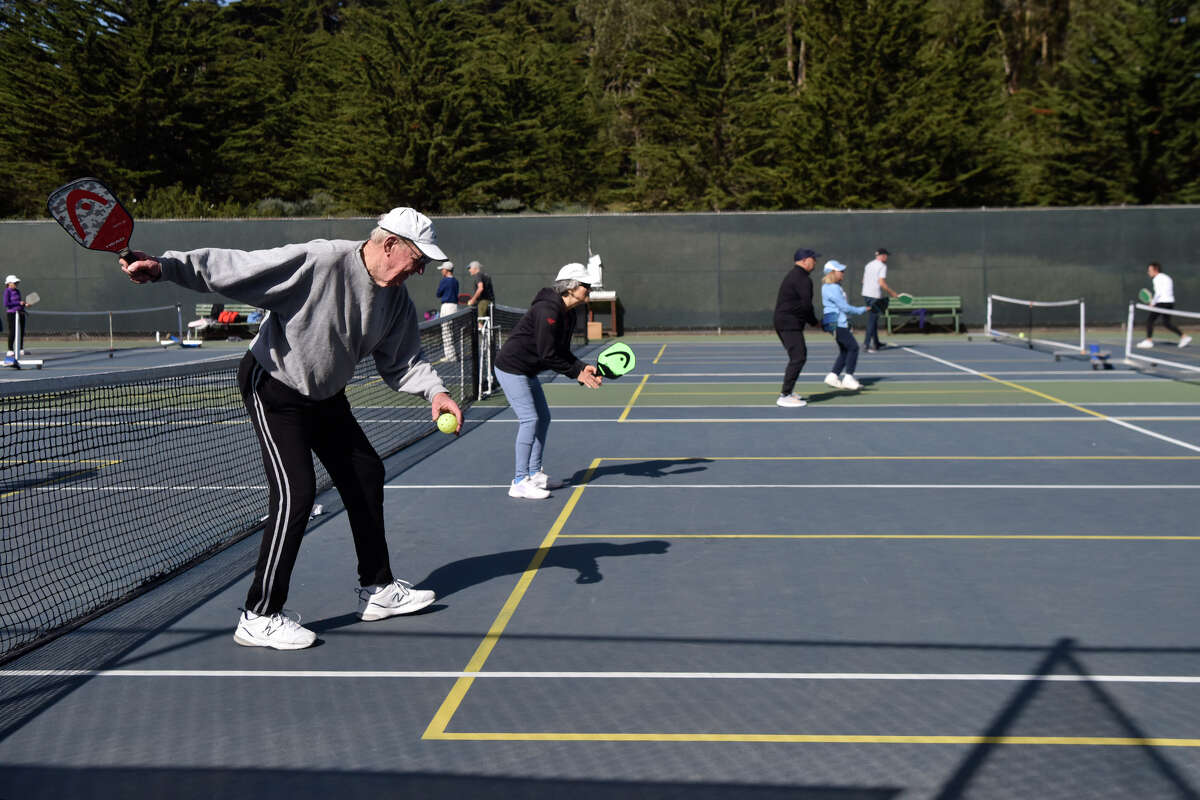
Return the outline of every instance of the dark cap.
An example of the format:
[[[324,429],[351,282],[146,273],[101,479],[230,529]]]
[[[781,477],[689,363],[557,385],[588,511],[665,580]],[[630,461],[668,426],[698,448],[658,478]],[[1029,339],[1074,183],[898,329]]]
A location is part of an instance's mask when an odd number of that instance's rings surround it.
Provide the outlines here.
[[[879,248],[875,250],[875,255],[890,255],[889,251],[885,248]]]
[[[805,248],[801,248],[795,252],[794,259],[797,262],[810,257],[818,260],[822,255],[813,250]]]

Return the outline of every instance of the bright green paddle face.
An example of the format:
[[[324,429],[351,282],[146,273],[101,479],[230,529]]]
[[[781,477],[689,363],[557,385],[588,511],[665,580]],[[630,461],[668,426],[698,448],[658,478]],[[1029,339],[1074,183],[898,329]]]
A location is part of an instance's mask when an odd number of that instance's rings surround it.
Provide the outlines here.
[[[1149,304],[1151,301],[1153,296],[1150,290],[1144,288],[1138,291],[1138,300],[1143,304]]]
[[[618,378],[635,368],[636,361],[633,351],[625,344],[618,342],[606,348],[597,355],[597,371],[605,378]]]
[[[898,304],[903,305],[911,305],[914,301],[914,296],[908,293],[900,293],[896,299]]]

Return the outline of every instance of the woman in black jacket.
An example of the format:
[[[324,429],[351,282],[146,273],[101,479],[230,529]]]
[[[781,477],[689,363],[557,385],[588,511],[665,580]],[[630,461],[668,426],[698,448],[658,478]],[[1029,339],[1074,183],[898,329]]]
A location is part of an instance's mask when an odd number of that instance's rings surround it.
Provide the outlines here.
[[[552,287],[539,290],[526,314],[518,321],[499,352],[495,364],[496,376],[519,421],[515,447],[515,477],[508,491],[511,497],[523,499],[544,499],[550,496],[549,489],[560,488],[564,483],[548,477],[542,469],[542,460],[551,414],[537,374],[549,369],[575,379],[588,388],[598,388],[602,382],[594,365],[585,364],[571,353],[570,344],[575,324],[575,308],[586,302],[590,289],[586,266],[572,262],[561,268]]]

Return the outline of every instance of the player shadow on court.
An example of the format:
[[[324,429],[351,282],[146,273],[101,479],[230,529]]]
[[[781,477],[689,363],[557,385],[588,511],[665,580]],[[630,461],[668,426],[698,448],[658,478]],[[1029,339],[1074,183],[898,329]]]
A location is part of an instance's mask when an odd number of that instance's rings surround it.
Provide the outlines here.
[[[624,475],[649,478],[659,478],[686,474],[706,470],[708,467],[702,465],[712,463],[712,459],[694,457],[678,459],[656,459],[624,462],[620,461],[604,462],[592,471],[589,480],[605,475]],[[567,485],[564,489],[579,485],[589,473],[589,467],[577,471],[566,479]]]
[[[472,586],[484,583],[494,579],[526,572],[539,552],[539,548],[525,548],[463,559],[438,567],[422,580],[414,584],[416,588],[433,590],[440,601]],[[600,558],[666,554],[670,543],[659,539],[625,544],[614,544],[601,542],[551,546],[538,567],[539,571],[557,568],[576,571],[575,584],[593,584],[604,580],[599,565]],[[320,633],[358,623],[357,614],[345,614],[305,624],[314,631]],[[447,607],[439,602],[416,614],[434,613]]]
[[[870,393],[874,385],[887,379],[883,377],[866,377],[858,379],[862,388],[858,390],[829,389],[825,391],[801,394],[809,404],[813,404],[841,398]]]

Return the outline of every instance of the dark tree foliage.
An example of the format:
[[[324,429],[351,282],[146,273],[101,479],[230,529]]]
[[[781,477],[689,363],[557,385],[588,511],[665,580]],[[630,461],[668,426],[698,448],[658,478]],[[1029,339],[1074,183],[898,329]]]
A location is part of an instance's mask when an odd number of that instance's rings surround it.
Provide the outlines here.
[[[1030,200],[1051,205],[1183,202],[1200,200],[1200,62],[1196,20],[1200,4],[1167,0],[1098,2],[1081,3],[1071,22],[1070,43],[1056,83],[1046,85],[1038,97],[1041,113],[1035,121],[1044,127],[1040,147],[1033,155],[1040,169]]]
[[[1187,0],[558,0],[0,0],[0,168],[2,217],[43,217],[45,194],[64,180],[91,174],[106,180],[145,216],[312,215],[367,214],[405,203],[436,213],[825,208],[911,208],[992,205],[1200,202],[1200,3]]]

